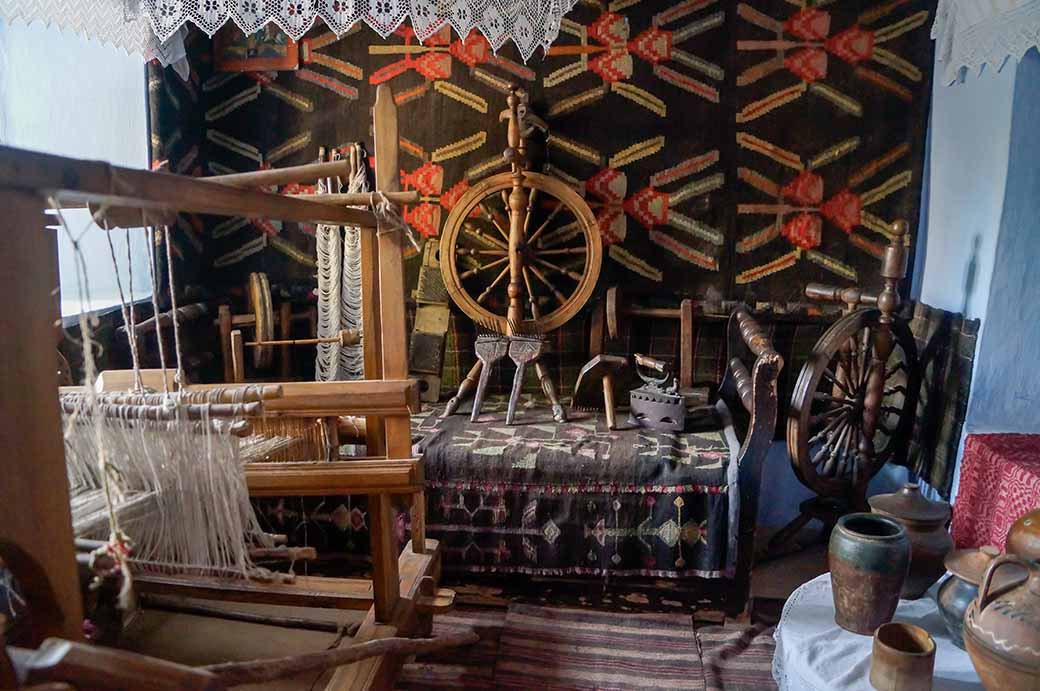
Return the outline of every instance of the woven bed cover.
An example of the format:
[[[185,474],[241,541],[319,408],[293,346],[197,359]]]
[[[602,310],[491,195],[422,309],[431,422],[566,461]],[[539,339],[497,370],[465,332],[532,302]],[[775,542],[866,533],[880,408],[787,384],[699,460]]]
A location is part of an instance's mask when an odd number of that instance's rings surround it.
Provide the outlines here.
[[[568,423],[556,424],[541,399],[523,398],[515,426],[504,425],[505,399],[494,398],[484,403],[480,421],[471,423],[468,414],[439,418],[440,407],[413,418],[413,433],[421,436],[426,478],[428,536],[441,541],[446,571],[609,577],[731,577],[735,565],[739,504],[735,436],[720,414],[718,430],[672,434],[639,429],[608,431],[600,413],[572,414]]]

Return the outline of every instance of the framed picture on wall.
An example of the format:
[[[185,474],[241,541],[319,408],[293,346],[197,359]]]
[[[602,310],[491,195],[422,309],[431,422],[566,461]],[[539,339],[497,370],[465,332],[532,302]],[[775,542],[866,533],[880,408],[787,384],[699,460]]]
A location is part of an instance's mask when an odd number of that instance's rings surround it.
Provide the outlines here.
[[[297,70],[299,62],[298,44],[273,23],[247,36],[236,26],[229,22],[214,36],[214,54],[215,66],[218,71],[231,72],[245,72]]]

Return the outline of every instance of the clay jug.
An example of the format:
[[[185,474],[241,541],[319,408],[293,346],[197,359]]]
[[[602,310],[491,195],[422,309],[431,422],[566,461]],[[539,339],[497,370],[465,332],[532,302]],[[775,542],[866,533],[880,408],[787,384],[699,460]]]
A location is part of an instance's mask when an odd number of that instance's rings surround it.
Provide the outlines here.
[[[964,615],[968,607],[977,597],[979,585],[989,564],[1001,554],[995,546],[989,545],[976,549],[955,550],[946,557],[945,564],[950,575],[940,586],[936,595],[937,604],[946,628],[955,644],[962,649],[964,648],[963,635],[963,625]]]
[[[950,515],[950,504],[931,501],[922,496],[917,483],[907,483],[898,492],[871,497],[868,501],[873,512],[896,519],[904,525],[911,543],[911,561],[909,570],[899,597],[906,599],[918,599],[945,573],[944,559],[955,545],[946,528]]]
[[[865,635],[872,635],[879,625],[890,622],[898,604],[900,590],[909,565],[910,543],[904,527],[893,519],[870,513],[855,513],[840,517],[829,539],[828,561],[831,574],[836,623],[846,630]]]
[[[1032,561],[1040,560],[1040,507],[1020,517],[1012,526],[1007,536],[1006,551]]]
[[[1040,691],[1040,572],[1035,565],[1015,555],[1004,555],[992,561],[983,578],[977,598],[966,611],[963,631],[966,648],[987,691],[1014,689],[1018,691]],[[1024,583],[1016,581],[1003,585],[996,585],[993,580],[998,571],[1007,564],[1016,564],[1029,570],[1029,577]]]

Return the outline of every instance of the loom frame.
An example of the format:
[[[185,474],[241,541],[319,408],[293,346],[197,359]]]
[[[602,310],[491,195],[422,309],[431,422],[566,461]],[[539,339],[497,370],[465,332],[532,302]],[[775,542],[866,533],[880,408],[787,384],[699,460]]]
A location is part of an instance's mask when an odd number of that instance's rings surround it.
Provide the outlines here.
[[[410,413],[418,409],[418,385],[408,375],[401,232],[386,232],[373,212],[341,206],[341,199],[319,195],[293,198],[250,188],[287,182],[308,182],[337,172],[322,164],[204,179],[122,168],[0,146],[0,290],[11,298],[7,309],[0,310],[0,453],[0,502],[6,517],[0,524],[0,559],[22,578],[32,613],[29,642],[38,646],[48,635],[81,641],[83,610],[75,556],[52,347],[59,313],[56,234],[29,230],[54,222],[45,215],[52,198],[64,206],[107,206],[107,217],[165,219],[182,212],[361,226],[365,378],[363,382],[285,383],[285,396],[269,402],[265,415],[365,416],[369,458],[318,463],[257,464],[246,472],[250,494],[368,494],[373,579],[298,577],[293,585],[179,577],[135,577],[142,590],[232,600],[368,610],[359,630],[348,644],[395,636],[428,635],[440,570],[439,542],[426,539],[422,460],[411,456]],[[377,191],[393,194],[399,190],[397,112],[390,87],[379,86],[373,111]],[[404,660],[387,654],[337,668],[327,689],[389,689]],[[391,495],[412,496],[412,539],[399,556],[392,526]]]

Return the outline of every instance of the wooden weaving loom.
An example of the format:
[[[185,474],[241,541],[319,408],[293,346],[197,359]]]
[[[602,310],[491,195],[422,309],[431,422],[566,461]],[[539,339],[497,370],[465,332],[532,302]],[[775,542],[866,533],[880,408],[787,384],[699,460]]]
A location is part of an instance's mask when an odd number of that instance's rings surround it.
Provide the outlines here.
[[[201,179],[131,169],[0,147],[0,289],[9,301],[0,316],[0,476],[0,504],[5,510],[0,526],[0,561],[20,578],[31,611],[29,644],[37,647],[46,636],[82,641],[83,608],[74,548],[53,351],[58,305],[57,245],[54,233],[42,232],[51,199],[67,206],[102,206],[111,225],[141,225],[140,219],[168,218],[178,212],[253,217],[362,227],[365,381],[323,383],[295,382],[269,387],[253,410],[265,419],[290,417],[333,420],[352,415],[365,418],[366,458],[341,459],[335,437],[329,446],[337,451],[332,459],[248,464],[244,475],[251,496],[367,494],[372,538],[372,580],[297,576],[293,582],[256,582],[231,578],[134,573],[137,590],[226,600],[368,611],[356,634],[346,645],[393,637],[429,636],[432,614],[451,605],[452,592],[435,590],[440,574],[440,545],[425,538],[422,459],[412,457],[410,415],[418,407],[418,387],[408,372],[400,232],[383,232],[379,215],[343,204],[369,204],[370,195],[290,197],[250,189],[343,174],[341,161]],[[397,204],[408,194],[397,192],[397,114],[390,89],[384,85],[377,90],[374,121],[377,189]],[[328,689],[389,688],[405,657],[386,653],[337,668]],[[411,541],[398,556],[392,527],[391,496],[410,495],[413,509]],[[204,391],[222,385],[186,386],[185,391]]]

